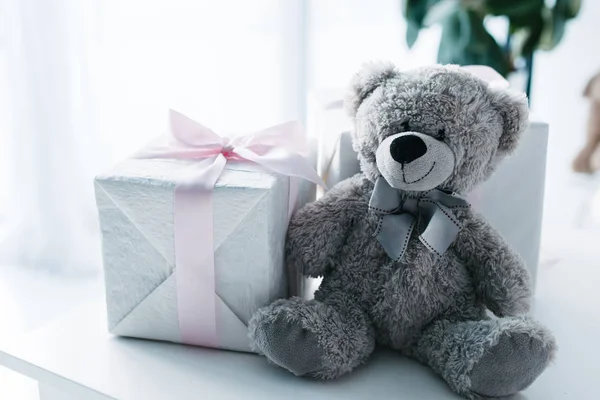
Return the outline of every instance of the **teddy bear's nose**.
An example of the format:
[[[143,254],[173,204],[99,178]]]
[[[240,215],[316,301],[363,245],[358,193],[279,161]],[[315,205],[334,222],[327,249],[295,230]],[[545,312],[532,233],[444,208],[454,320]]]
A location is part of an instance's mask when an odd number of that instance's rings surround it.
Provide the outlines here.
[[[427,147],[424,141],[418,136],[409,134],[409,135],[400,136],[393,140],[390,146],[390,152],[392,157],[395,161],[403,164],[407,164],[424,155],[427,151]]]

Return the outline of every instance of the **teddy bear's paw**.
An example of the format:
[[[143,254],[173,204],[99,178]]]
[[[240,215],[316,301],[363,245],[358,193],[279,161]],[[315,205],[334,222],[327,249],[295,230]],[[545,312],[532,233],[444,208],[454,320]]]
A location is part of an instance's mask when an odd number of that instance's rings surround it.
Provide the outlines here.
[[[485,351],[484,355],[473,367],[469,376],[471,383],[471,391],[477,395],[489,397],[500,397],[514,394],[528,387],[545,369],[552,359],[555,349],[554,341],[549,342],[535,332],[529,333],[520,332],[516,333],[508,331],[503,333],[496,345]]]
[[[308,375],[318,375],[320,371],[324,369],[324,352],[318,341],[317,335],[304,328],[294,309],[303,303],[281,300],[261,310],[253,318],[250,324],[250,330],[255,349],[262,353],[272,362],[299,376]]]

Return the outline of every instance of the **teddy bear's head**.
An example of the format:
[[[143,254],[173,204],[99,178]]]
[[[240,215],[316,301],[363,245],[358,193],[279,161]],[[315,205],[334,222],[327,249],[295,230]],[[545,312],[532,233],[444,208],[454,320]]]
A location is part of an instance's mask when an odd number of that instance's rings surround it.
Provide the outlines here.
[[[528,119],[528,107],[526,95],[508,90],[491,87],[488,82],[457,66],[437,66],[420,68],[408,71],[400,71],[391,63],[373,63],[366,65],[354,78],[345,102],[347,111],[354,120],[354,146],[359,155],[362,171],[372,182],[382,175],[392,187],[414,193],[437,188],[465,194],[489,176],[502,158],[516,148],[519,138],[526,128]]]

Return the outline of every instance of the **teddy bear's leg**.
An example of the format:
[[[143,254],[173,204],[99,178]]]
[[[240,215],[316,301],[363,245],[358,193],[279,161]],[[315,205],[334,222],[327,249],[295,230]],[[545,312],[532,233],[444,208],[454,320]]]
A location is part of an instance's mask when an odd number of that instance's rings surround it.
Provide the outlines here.
[[[475,321],[457,322],[442,320],[432,323],[423,333],[417,344],[416,355],[442,376],[453,390],[468,398],[475,398],[479,395],[490,397],[508,396],[526,388],[543,372],[553,357],[556,347],[555,340],[548,330],[528,317],[522,316]]]
[[[357,308],[340,310],[336,307],[314,300],[308,301],[296,298],[278,300],[266,307],[259,309],[252,318],[249,324],[249,333],[255,349],[266,356],[269,360],[299,376],[305,375],[323,379],[332,379],[347,373],[366,360],[373,350],[375,343],[373,329],[363,312]]]

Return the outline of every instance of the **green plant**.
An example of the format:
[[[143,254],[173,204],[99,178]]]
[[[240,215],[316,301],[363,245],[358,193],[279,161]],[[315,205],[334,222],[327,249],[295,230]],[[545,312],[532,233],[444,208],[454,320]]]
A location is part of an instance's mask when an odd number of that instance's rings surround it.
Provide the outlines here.
[[[543,0],[402,0],[402,10],[407,22],[406,41],[410,48],[414,45],[422,28],[438,24],[442,25],[442,35],[438,52],[438,62],[446,64],[472,65],[477,64],[490,66],[505,76],[515,70],[515,60],[524,59],[528,73],[528,91],[530,83],[533,54],[537,49],[551,50],[558,45],[564,35],[566,23],[577,15],[581,6],[581,0],[554,0],[551,5]],[[502,16],[508,19],[508,30],[505,44],[501,46],[487,30],[483,20],[488,16]]]

